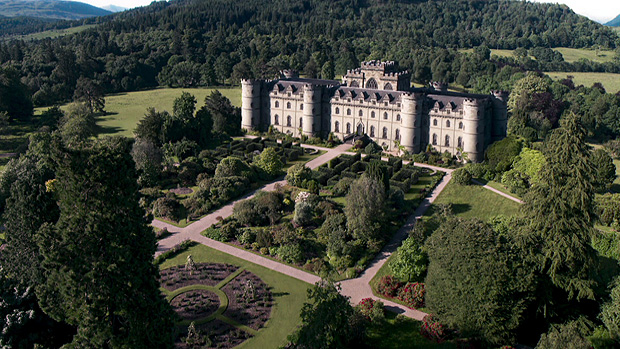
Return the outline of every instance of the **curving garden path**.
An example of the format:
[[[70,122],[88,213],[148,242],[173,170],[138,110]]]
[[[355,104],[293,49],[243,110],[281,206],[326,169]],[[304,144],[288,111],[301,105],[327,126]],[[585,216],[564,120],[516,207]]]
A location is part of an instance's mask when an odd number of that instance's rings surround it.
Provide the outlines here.
[[[160,229],[167,228],[171,235],[159,241],[156,256],[188,239],[192,240],[217,250],[262,266],[308,283],[313,284],[321,280],[318,276],[245,250],[206,237],[200,234],[215,223],[218,217],[224,218],[232,215],[234,205],[238,202],[253,197],[258,190],[269,191],[275,190],[276,185],[283,185],[287,182],[283,178],[262,187],[209,214],[184,228],[177,227],[168,223],[154,219],[152,225]],[[425,198],[417,209],[384,247],[366,269],[359,277],[339,282],[342,294],[349,297],[352,303],[357,304],[362,298],[369,298],[380,299],[385,305],[387,309],[421,321],[426,313],[377,297],[373,293],[369,284],[371,280],[401,243],[405,239],[417,220],[421,218],[450,181],[452,170],[424,164],[416,163],[416,166],[447,172],[446,174],[433,191]],[[306,165],[312,169],[316,168],[341,154],[354,154],[347,151],[351,148],[351,144],[343,144],[335,148],[326,148],[309,145],[302,146],[326,151],[326,153],[310,161]],[[523,203],[522,201],[488,186],[484,187],[512,200]]]

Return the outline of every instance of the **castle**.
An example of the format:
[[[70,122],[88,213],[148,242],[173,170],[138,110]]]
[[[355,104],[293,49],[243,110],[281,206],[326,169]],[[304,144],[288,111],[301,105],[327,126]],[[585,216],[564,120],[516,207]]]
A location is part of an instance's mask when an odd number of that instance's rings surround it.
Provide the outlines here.
[[[266,130],[270,124],[278,131],[296,136],[304,135],[325,137],[331,132],[343,141],[355,135],[366,134],[377,143],[389,149],[395,149],[398,143],[410,152],[415,153],[425,150],[428,144],[440,152],[448,152],[456,156],[459,151],[465,151],[471,161],[480,162],[484,160],[484,152],[488,144],[506,137],[507,121],[507,91],[494,91],[489,95],[483,95],[449,92],[446,83],[432,83],[430,88],[410,88],[411,74],[406,71],[398,71],[395,62],[364,61],[359,69],[348,70],[342,81],[299,78],[293,71],[284,71],[281,79],[271,80],[242,80],[242,128],[249,130]]]

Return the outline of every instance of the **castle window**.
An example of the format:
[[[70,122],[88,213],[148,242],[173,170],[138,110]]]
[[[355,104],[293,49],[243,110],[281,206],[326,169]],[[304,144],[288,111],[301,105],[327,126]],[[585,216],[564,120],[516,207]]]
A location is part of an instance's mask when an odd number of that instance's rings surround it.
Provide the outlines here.
[[[401,104],[399,103],[397,103],[397,107],[400,108],[401,106]]]
[[[391,84],[390,83],[386,83],[384,87],[384,90],[393,90],[393,88]]]
[[[399,129],[396,129],[395,132],[395,140],[400,140],[400,133]]]
[[[451,124],[450,125],[450,120],[447,120],[446,123],[446,127],[448,127],[449,128]]]
[[[435,134],[433,134],[432,139],[432,145],[437,145],[437,135]]]
[[[279,125],[279,116],[276,114],[274,117],[274,123],[275,125]]]
[[[461,122],[459,122],[458,128],[461,129],[463,129],[463,123]]]
[[[401,118],[400,114],[397,114],[396,119],[396,121],[401,121]]]
[[[366,88],[369,89],[378,89],[378,85],[376,80],[374,78],[370,78],[366,83]]]
[[[462,148],[463,146],[462,137],[458,137],[457,140],[457,146],[458,148]]]
[[[370,137],[375,137],[375,128],[376,127],[372,126],[370,128]]]
[[[384,105],[387,106],[388,106],[388,102],[385,102]]]
[[[438,123],[436,118],[435,120],[434,118],[433,122],[433,126],[437,126]]]
[[[375,118],[375,113],[373,110],[371,113],[371,118]]]
[[[359,101],[361,105],[363,103],[363,99],[361,99]]]
[[[387,137],[388,139],[388,131],[387,127],[383,127],[382,138],[386,139]]]
[[[300,110],[303,110],[303,103],[301,103],[300,106]]]
[[[385,112],[384,111],[383,118],[387,120],[388,118],[388,114],[389,113]]]
[[[348,123],[346,125],[346,133],[349,134],[351,133],[351,125],[352,124]]]
[[[285,126],[291,127],[291,125],[292,119],[290,115],[288,115],[287,118],[287,125]]]
[[[337,121],[335,122],[334,131],[335,133],[339,133],[339,122]]]
[[[339,114],[340,112],[339,108],[337,106],[335,109],[335,114]]]
[[[279,108],[279,102],[277,101],[275,101],[275,108]]]
[[[363,116],[363,112],[361,109],[359,112],[359,116],[362,117]]]
[[[286,106],[288,110],[289,109],[291,108],[291,103],[289,102],[288,101]]]
[[[288,95],[286,96],[291,97],[291,93],[290,92],[286,94]]]
[[[448,108],[446,111],[446,114],[450,114],[450,110]]]
[[[347,109],[347,115],[351,115],[351,109]]]
[[[299,128],[302,128],[303,126],[303,118],[300,118],[299,121]]]
[[[450,146],[450,138],[447,134],[445,137],[445,146]]]

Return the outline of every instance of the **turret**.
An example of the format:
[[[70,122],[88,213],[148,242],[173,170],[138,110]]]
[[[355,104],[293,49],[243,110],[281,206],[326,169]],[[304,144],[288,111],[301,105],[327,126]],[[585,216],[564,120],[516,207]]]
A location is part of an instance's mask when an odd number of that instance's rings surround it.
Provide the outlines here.
[[[313,84],[306,84],[304,87],[304,99],[303,120],[302,131],[304,135],[310,136],[314,136],[320,133],[321,113],[321,87]]]
[[[261,99],[261,80],[242,79],[241,83],[242,87],[242,106],[241,115],[242,117],[241,128],[250,131],[257,129],[260,123]]]
[[[480,105],[481,101],[477,99],[466,98],[463,103],[464,114],[463,117],[464,128],[463,133],[463,149],[468,155],[469,160],[473,162],[482,162],[484,159],[484,135],[485,131],[484,126],[484,122],[483,107]]]
[[[493,105],[493,109],[492,132],[491,137],[493,142],[500,140],[506,137],[507,129],[507,103],[509,95],[509,92],[505,91],[499,91],[495,90],[491,92],[493,99],[492,97]]]
[[[420,127],[421,125],[421,108],[422,102],[420,94],[412,93],[407,93],[402,95],[402,105],[401,116],[402,120],[401,137],[401,145],[405,147],[409,152],[416,153],[420,153],[421,131]]]

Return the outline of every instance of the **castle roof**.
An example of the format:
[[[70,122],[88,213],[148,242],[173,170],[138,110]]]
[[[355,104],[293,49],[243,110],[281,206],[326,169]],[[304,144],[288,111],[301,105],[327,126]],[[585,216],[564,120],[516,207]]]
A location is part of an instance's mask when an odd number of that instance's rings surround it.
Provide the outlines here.
[[[312,79],[308,78],[291,78],[279,79],[273,86],[272,90],[293,92],[294,93],[301,89],[303,90],[303,86],[308,84],[313,85],[323,86],[330,87],[340,86],[340,82],[335,80]]]

